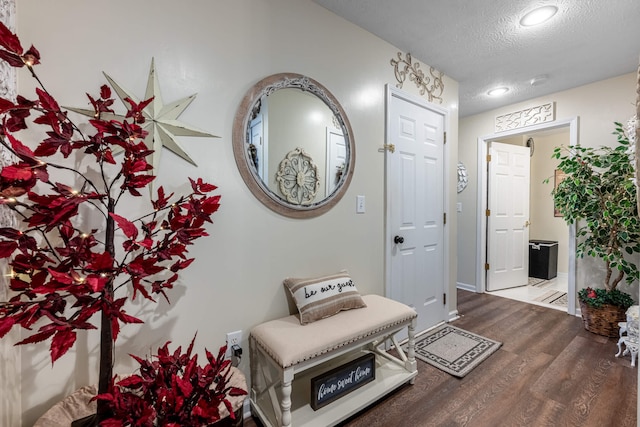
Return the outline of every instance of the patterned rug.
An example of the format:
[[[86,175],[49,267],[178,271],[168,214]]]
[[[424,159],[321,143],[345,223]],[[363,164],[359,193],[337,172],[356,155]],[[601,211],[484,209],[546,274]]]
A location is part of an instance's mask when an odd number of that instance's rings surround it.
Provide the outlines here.
[[[547,285],[548,280],[539,278],[529,277],[528,280],[528,286],[539,287],[543,287]]]
[[[444,325],[419,338],[415,346],[416,357],[456,377],[463,377],[485,360],[503,344],[450,325]]]
[[[560,291],[551,290],[538,297],[533,300],[535,301],[565,307],[567,306],[567,293]]]

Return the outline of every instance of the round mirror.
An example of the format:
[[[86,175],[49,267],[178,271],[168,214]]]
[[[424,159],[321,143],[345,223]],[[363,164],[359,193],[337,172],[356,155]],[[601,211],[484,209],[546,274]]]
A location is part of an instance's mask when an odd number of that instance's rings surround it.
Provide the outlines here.
[[[296,218],[308,218],[324,214],[341,199],[350,183],[355,163],[355,150],[352,131],[344,110],[333,95],[323,86],[309,77],[291,73],[280,73],[263,79],[250,89],[241,102],[235,117],[233,133],[233,144],[234,156],[241,175],[251,191],[261,202],[274,211],[286,216]]]

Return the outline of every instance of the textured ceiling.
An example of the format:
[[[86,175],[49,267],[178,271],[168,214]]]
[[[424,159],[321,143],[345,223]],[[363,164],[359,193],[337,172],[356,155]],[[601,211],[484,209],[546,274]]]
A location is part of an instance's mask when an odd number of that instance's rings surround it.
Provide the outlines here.
[[[460,99],[459,112],[462,117],[604,79],[636,71],[640,57],[640,0],[392,0],[313,0],[317,3],[412,55],[414,59],[440,70],[460,83]],[[555,4],[560,10],[551,20],[536,27],[521,27],[518,22],[524,13],[544,4]],[[502,98],[491,98],[485,93],[495,86],[508,86],[511,90]],[[531,79],[542,74],[548,77],[543,83],[531,86]]]

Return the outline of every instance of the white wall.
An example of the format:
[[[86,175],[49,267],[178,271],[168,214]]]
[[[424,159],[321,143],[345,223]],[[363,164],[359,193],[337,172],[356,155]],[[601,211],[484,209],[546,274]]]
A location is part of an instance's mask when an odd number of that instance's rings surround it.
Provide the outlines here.
[[[362,293],[384,294],[384,155],[377,150],[384,144],[384,84],[396,84],[390,61],[399,50],[308,0],[192,0],[184,3],[173,0],[109,0],[59,0],[55,2],[23,1],[18,5],[17,26],[24,45],[34,44],[43,56],[37,72],[63,105],[86,107],[85,92],[97,93],[105,72],[142,99],[152,56],[155,62],[163,98],[167,103],[198,92],[197,98],[179,119],[222,138],[180,138],[185,149],[198,164],[196,168],[164,149],[157,181],[171,190],[182,188],[188,177],[201,177],[219,186],[223,205],[208,230],[212,236],[199,241],[190,252],[197,260],[181,277],[183,282],[170,293],[172,305],[132,306],[131,313],[148,321],[143,327],[126,326],[118,343],[116,371],[127,372],[134,368],[126,353],[145,354],[167,340],[183,346],[198,332],[197,346],[215,350],[223,344],[225,331],[244,330],[244,348],[249,329],[258,323],[289,313],[282,283],[284,277],[330,273],[347,267]],[[342,104],[353,126],[357,157],[354,176],[347,195],[331,211],[315,219],[295,220],[277,215],[259,203],[246,188],[236,168],[231,145],[232,125],[236,109],[247,90],[264,76],[281,72],[307,74],[328,88]],[[51,367],[46,344],[23,347],[23,425],[31,425],[51,405],[81,385],[96,381],[96,335],[80,336],[75,350]],[[445,76],[443,108],[451,108],[448,140],[450,180],[454,183],[457,157],[457,83]],[[452,224],[449,252],[451,259],[450,308],[455,310],[456,224]],[[355,198],[365,194],[367,214],[355,215]],[[18,75],[22,94],[32,86],[25,71]],[[451,186],[449,212],[455,212],[455,185]],[[407,80],[403,89],[417,95],[417,89]],[[248,375],[248,356],[239,366]]]
[[[530,229],[530,240],[552,240],[558,242],[558,262],[557,269],[558,273],[568,273],[568,238],[569,228],[563,218],[554,216],[554,203],[551,193],[554,187],[554,172],[560,160],[552,158],[554,148],[563,145],[568,146],[570,142],[568,128],[558,133],[534,135],[534,153],[531,162]],[[543,182],[548,179],[548,183]]]
[[[458,201],[463,203],[464,208],[462,213],[458,215],[458,282],[475,287],[476,283],[476,212],[478,175],[477,166],[477,138],[495,134],[494,121],[496,116],[552,101],[556,103],[556,119],[561,120],[579,117],[578,139],[581,145],[588,146],[613,145],[617,142],[612,134],[614,128],[613,121],[626,122],[635,112],[635,99],[636,77],[635,72],[550,95],[536,99],[460,119],[460,129],[459,148],[460,160],[467,166],[470,178],[468,188],[458,195]],[[586,260],[578,260],[576,285],[578,289],[599,283],[598,274],[602,274],[603,270],[599,265]],[[621,290],[631,290],[622,285]],[[637,288],[631,291],[637,296]]]

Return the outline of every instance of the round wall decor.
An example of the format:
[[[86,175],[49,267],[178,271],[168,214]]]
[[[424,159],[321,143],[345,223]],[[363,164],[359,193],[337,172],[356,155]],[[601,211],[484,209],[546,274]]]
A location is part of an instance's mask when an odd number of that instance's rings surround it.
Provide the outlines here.
[[[312,203],[320,186],[318,170],[312,159],[303,149],[298,147],[287,154],[280,164],[279,169],[276,174],[276,180],[279,184],[279,189],[289,203],[300,205],[308,204]]]

